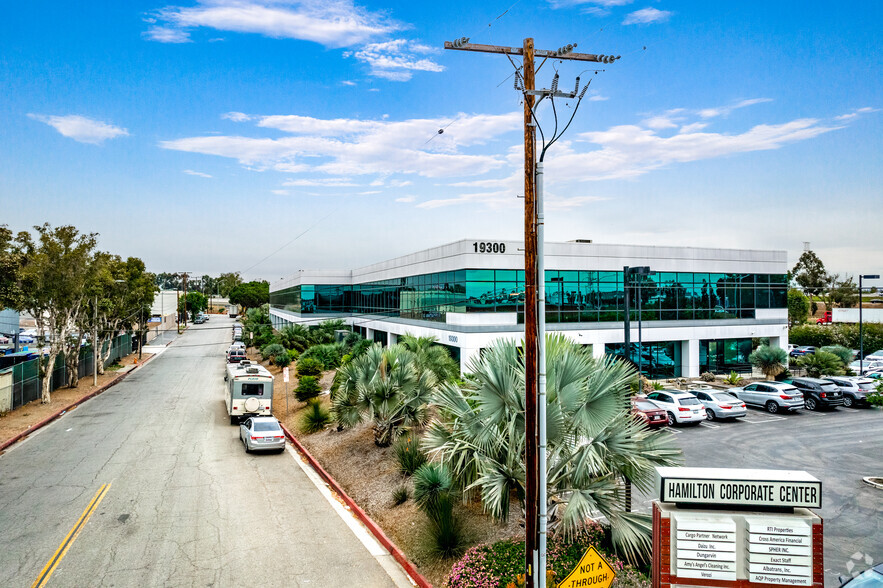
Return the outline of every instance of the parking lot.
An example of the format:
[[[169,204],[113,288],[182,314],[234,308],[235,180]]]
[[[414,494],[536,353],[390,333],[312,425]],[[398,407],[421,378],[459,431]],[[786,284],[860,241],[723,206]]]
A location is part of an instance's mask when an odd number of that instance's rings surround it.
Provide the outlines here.
[[[875,564],[883,561],[883,491],[862,482],[864,476],[883,476],[883,409],[852,409],[840,407],[832,411],[814,412],[805,410],[775,415],[749,407],[747,416],[736,421],[714,421],[666,428],[684,451],[685,465],[693,467],[719,467],[805,470],[823,482],[822,508],[818,513],[824,520],[826,586],[839,586],[836,576],[866,568],[865,556],[870,556]],[[649,499],[644,501],[643,507],[649,509]]]

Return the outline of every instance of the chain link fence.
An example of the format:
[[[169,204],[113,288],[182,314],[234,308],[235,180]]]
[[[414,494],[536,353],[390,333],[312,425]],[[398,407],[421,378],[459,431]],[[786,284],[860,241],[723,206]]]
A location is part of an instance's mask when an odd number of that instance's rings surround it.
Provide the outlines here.
[[[13,365],[11,369],[11,379],[8,370],[0,380],[0,409],[11,410],[42,397],[42,379],[40,375],[40,358]],[[103,345],[104,353],[110,345],[110,354],[104,364],[105,368],[132,352],[132,335],[127,333],[116,337]],[[58,355],[53,367],[50,387],[51,392],[68,384],[68,368],[65,363],[63,355]],[[77,377],[82,378],[92,375],[94,366],[91,347],[81,347]]]

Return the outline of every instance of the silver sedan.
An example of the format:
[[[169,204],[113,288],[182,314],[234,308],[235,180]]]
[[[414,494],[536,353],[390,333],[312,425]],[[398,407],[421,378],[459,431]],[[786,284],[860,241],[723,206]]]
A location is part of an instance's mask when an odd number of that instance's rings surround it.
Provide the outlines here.
[[[246,419],[240,426],[240,439],[245,445],[246,453],[259,450],[274,450],[280,452],[285,450],[285,435],[276,418],[271,416],[257,416]]]
[[[740,418],[747,415],[747,411],[746,404],[737,398],[727,393],[699,390],[690,390],[690,392],[696,396],[706,409],[706,416],[707,420],[712,421],[718,419]]]

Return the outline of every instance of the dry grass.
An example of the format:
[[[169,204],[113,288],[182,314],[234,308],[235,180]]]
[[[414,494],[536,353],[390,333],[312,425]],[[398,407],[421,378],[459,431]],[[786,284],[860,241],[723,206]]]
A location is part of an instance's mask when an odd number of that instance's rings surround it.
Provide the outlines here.
[[[410,480],[401,476],[392,448],[381,448],[374,445],[371,426],[367,422],[350,430],[338,431],[333,426],[321,432],[310,435],[298,433],[300,416],[307,404],[296,401],[291,393],[297,385],[293,367],[291,382],[287,384],[289,395],[286,408],[286,385],[282,380],[281,369],[269,365],[268,370],[277,376],[274,391],[274,413],[322,465],[344,490],[384,531],[434,586],[441,586],[454,561],[440,559],[432,555],[424,534],[426,518],[416,507],[412,499],[399,506],[393,506],[393,493],[403,482],[413,489]],[[457,510],[469,545],[524,535],[515,516],[506,524],[495,523],[483,513],[480,504],[474,501],[460,506]],[[328,390],[333,379],[334,371],[323,372],[320,382],[321,389]],[[320,400],[326,408],[330,407],[329,395],[321,395]],[[248,354],[255,361],[260,360],[255,353]]]

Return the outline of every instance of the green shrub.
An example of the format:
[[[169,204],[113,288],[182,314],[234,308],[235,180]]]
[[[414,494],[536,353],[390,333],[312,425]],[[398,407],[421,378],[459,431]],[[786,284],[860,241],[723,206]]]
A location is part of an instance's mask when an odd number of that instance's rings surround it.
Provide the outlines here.
[[[754,350],[749,356],[748,359],[751,365],[759,369],[768,379],[772,379],[787,368],[788,362],[788,356],[786,351],[782,348],[763,345]]]
[[[305,401],[311,398],[318,396],[321,391],[317,376],[301,376],[299,380],[298,386],[295,390],[295,397],[300,401]]]
[[[402,504],[407,501],[410,497],[410,491],[407,485],[403,484],[394,490],[393,495],[393,502],[394,506],[398,506]]]
[[[307,357],[305,358],[302,353],[300,360],[298,360],[296,368],[298,377],[309,376],[316,376],[320,375],[324,368],[323,364],[315,359]]]
[[[883,407],[883,380],[877,386],[876,391],[869,394],[867,396],[868,403],[872,406],[878,406]]]
[[[724,377],[724,382],[730,385],[736,386],[741,380],[741,376],[734,371],[731,371],[729,375],[725,379]]]
[[[268,360],[273,362],[277,356],[284,355],[288,356],[286,350],[280,343],[271,343],[260,348],[260,353],[263,360]]]
[[[400,471],[407,476],[411,475],[427,461],[427,456],[419,446],[419,438],[412,432],[407,432],[400,437],[395,443],[393,449],[398,462]]]
[[[841,345],[849,349],[859,349],[859,329],[857,324],[836,323],[829,325],[800,325],[792,327],[789,332],[789,342],[801,346],[814,346],[818,348],[836,345]],[[883,324],[865,323],[863,337],[865,350],[883,349]]]
[[[279,355],[275,356],[273,363],[280,368],[288,366],[292,361],[288,354],[286,353]]]
[[[321,401],[315,397],[308,400],[308,406],[301,419],[300,426],[301,431],[305,433],[313,433],[322,431],[331,421],[330,412],[323,407]]]
[[[341,347],[336,344],[322,344],[311,346],[301,354],[301,360],[306,359],[314,359],[324,366],[323,369],[328,370],[339,367],[341,360]]]
[[[652,384],[652,389],[655,391],[662,390],[666,389],[665,388],[664,384],[658,381],[653,381]]]
[[[297,360],[299,356],[299,352],[295,349],[287,349],[287,354],[291,360],[291,361],[295,361]]]
[[[490,544],[482,544],[471,548],[453,566],[444,584],[445,588],[506,587],[510,582],[518,586],[517,577],[523,573],[524,559],[524,542],[509,539]],[[631,586],[650,586],[649,578],[635,567],[626,565],[609,551],[604,529],[598,523],[589,522],[586,528],[568,537],[561,533],[551,533],[548,538],[547,555],[547,567],[553,580],[548,582],[548,586],[553,586],[573,570],[587,549],[592,546],[599,550],[616,573],[612,588],[620,588]]]
[[[452,511],[456,499],[450,472],[444,465],[436,463],[425,463],[416,470],[413,477],[414,483],[414,498],[417,505],[426,515],[428,519],[427,533],[430,540],[430,550],[435,554],[442,557],[452,557],[463,551],[465,539],[459,521]]]
[[[786,369],[775,376],[775,381],[780,381],[793,377],[793,375],[791,371],[787,369]]]
[[[845,366],[853,361],[853,351],[841,345],[833,345],[831,346],[826,346],[821,348],[820,351],[831,353],[837,356]]]
[[[705,372],[701,374],[700,378],[702,381],[711,382],[715,381],[716,377],[715,376],[712,372]]]
[[[808,377],[820,378],[824,375],[842,375],[844,372],[844,366],[840,358],[832,353],[821,351],[817,351],[816,353],[803,356],[798,360],[797,364],[806,369]]]

